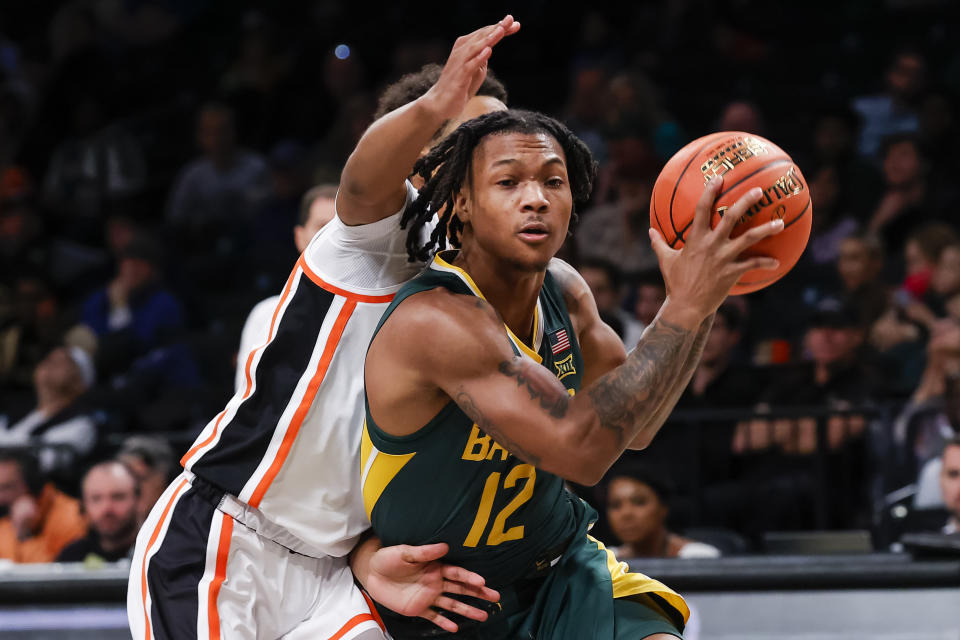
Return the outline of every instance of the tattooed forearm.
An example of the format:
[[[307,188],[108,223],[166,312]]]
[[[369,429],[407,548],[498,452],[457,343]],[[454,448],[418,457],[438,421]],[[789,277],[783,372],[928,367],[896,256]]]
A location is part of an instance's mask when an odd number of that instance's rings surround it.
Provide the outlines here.
[[[483,413],[468,393],[460,390],[454,399],[457,404],[477,425],[482,431],[491,437],[508,451],[522,460],[535,466],[539,466],[541,458],[526,451],[510,438],[489,419]]]
[[[601,427],[614,435],[621,447],[632,441],[650,422],[678,382],[696,336],[702,328],[695,333],[658,317],[645,333],[639,344],[631,353],[624,364],[599,379],[585,391],[592,403]]]
[[[531,399],[538,400],[541,408],[548,412],[551,417],[562,418],[566,416],[570,401],[570,397],[565,388],[554,379],[550,379],[545,377],[542,367],[525,361],[519,356],[510,361],[504,361],[500,363],[499,370],[502,374],[516,379],[518,386],[526,387]],[[541,371],[529,370],[530,367],[535,367]]]
[[[648,419],[643,431],[637,439],[628,446],[642,447],[646,445],[653,436],[666,421],[688,384],[699,362],[713,323],[714,315],[711,315],[701,324],[693,341],[688,354],[678,372],[678,379],[665,396],[660,405]]]

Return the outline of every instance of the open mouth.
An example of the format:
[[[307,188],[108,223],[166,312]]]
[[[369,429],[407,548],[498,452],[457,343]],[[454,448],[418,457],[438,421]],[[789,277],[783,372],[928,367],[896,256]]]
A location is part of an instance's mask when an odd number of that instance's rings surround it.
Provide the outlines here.
[[[524,240],[532,242],[543,240],[549,236],[549,232],[545,224],[539,223],[530,223],[523,226],[519,232],[519,234]]]

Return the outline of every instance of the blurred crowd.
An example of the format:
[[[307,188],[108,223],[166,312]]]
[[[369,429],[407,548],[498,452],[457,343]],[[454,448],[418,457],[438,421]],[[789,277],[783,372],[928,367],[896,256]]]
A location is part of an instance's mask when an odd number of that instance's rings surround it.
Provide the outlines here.
[[[960,514],[959,464],[943,452],[960,431],[960,159],[960,61],[957,10],[950,1],[813,3],[787,17],[764,3],[745,0],[720,8],[697,0],[605,7],[585,4],[555,11],[542,1],[511,8],[525,26],[490,62],[516,106],[539,109],[561,118],[589,145],[600,165],[599,182],[561,255],[586,277],[603,316],[631,349],[667,295],[647,236],[651,187],[665,161],[686,142],[712,131],[735,130],[766,136],[791,153],[809,182],[814,228],[804,255],[787,277],[762,292],[728,299],[718,314],[701,361],[673,419],[647,451],[631,455],[597,488],[577,488],[609,513],[600,528],[630,555],[706,555],[758,547],[765,531],[874,526],[899,495],[911,509]],[[374,115],[380,90],[401,75],[442,59],[452,37],[501,14],[498,8],[425,4],[415,16],[395,5],[371,22],[364,9],[326,0],[276,4],[206,0],[74,1],[7,4],[0,9],[0,448],[0,557],[19,561],[118,557],[187,445],[230,396],[245,367],[241,331],[253,307],[267,312],[304,245],[329,218],[341,165]],[[670,532],[668,528],[713,535],[714,547]]]

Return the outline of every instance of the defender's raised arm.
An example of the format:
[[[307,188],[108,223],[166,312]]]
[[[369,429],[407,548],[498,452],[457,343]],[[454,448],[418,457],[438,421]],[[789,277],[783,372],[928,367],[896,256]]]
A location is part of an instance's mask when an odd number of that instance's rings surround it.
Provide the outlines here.
[[[371,125],[361,138],[343,169],[337,201],[337,213],[345,224],[356,225],[374,222],[394,213],[403,206],[407,194],[403,186],[421,152],[446,122],[457,117],[470,99],[476,94],[486,75],[488,61],[496,44],[505,37],[518,31],[521,24],[508,15],[498,23],[484,27],[457,39],[436,84],[417,100],[388,114]]]

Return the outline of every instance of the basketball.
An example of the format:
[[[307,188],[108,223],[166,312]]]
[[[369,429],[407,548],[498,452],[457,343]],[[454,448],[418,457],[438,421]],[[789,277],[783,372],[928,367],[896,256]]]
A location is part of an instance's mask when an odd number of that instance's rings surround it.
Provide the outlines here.
[[[760,187],[763,191],[762,198],[743,215],[734,228],[732,237],[737,237],[751,228],[779,218],[784,221],[784,231],[758,242],[743,257],[764,255],[776,258],[781,262],[777,271],[755,270],[746,272],[731,290],[732,295],[745,294],[764,288],[781,278],[798,262],[810,236],[812,216],[810,193],[806,182],[797,166],[783,150],[765,138],[744,132],[726,131],[704,136],[686,145],[668,161],[655,182],[651,198],[650,223],[671,247],[680,248],[691,225],[696,205],[707,181],[715,176],[722,176],[724,181],[710,224],[714,228],[728,208],[753,187]]]

